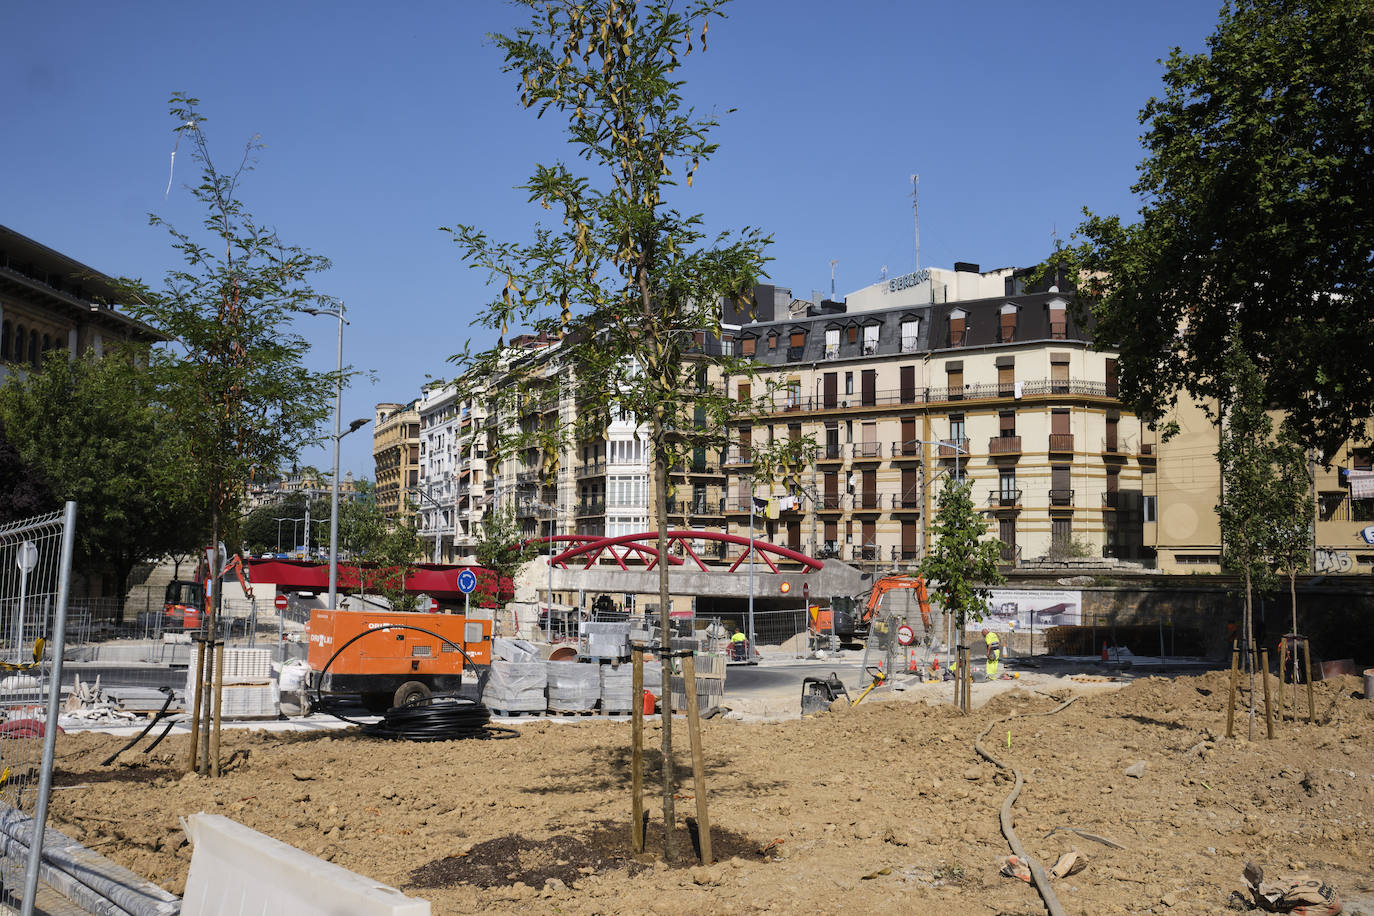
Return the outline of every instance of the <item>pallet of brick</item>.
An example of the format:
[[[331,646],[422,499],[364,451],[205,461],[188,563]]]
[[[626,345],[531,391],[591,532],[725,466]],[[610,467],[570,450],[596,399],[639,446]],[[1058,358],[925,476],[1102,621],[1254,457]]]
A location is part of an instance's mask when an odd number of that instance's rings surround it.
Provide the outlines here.
[[[602,713],[629,713],[633,707],[632,698],[632,683],[633,671],[631,665],[600,665],[600,703]]]
[[[497,659],[492,662],[482,697],[482,703],[490,709],[502,712],[542,712],[546,707],[546,696],[547,674],[543,660],[525,661],[510,661]]]
[[[492,658],[513,662],[535,662],[541,660],[538,646],[534,643],[527,640],[504,637],[495,637],[492,642]]]
[[[580,634],[583,655],[595,658],[617,659],[628,658],[630,654],[630,625],[629,621],[617,622],[588,621],[580,623]]]
[[[696,675],[700,678],[724,679],[726,675],[726,658],[724,654],[708,652],[696,653],[694,660]]]
[[[557,712],[588,712],[594,710],[600,699],[600,666],[573,661],[546,661],[548,709]]]
[[[221,705],[221,717],[228,719],[251,719],[274,718],[280,716],[280,687],[271,667],[271,649],[255,649],[228,648],[224,651],[225,671],[222,682]],[[190,711],[195,709],[197,690],[201,680],[195,657],[188,668],[185,694],[185,710]],[[230,674],[231,671],[248,673]]]

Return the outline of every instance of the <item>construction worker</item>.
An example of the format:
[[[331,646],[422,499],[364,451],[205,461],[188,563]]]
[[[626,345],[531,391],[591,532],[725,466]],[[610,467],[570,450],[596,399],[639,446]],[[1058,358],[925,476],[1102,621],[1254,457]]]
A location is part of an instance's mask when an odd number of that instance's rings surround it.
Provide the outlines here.
[[[998,669],[1001,652],[1000,640],[997,634],[985,628],[981,631],[985,643],[986,653],[986,678],[990,681],[998,679]]]
[[[743,661],[747,660],[747,636],[740,630],[736,630],[731,637],[732,657],[737,661]]]

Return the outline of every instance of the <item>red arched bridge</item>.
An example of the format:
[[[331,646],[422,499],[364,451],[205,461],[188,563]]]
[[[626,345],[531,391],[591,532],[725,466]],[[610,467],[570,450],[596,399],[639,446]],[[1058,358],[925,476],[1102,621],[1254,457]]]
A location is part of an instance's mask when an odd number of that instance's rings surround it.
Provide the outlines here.
[[[863,590],[858,571],[842,563],[828,563],[795,550],[760,539],[712,531],[670,530],[666,534],[670,589],[674,594],[731,597],[748,595],[748,578],[743,574],[752,566],[756,594],[773,594],[795,590],[796,595],[850,594]],[[658,532],[613,536],[574,534],[528,539],[524,545],[539,545],[552,569],[553,588],[560,591],[583,590],[588,591],[652,593],[658,591]]]
[[[570,546],[552,557],[554,568],[565,569],[580,562],[583,570],[591,568],[604,558],[611,560],[622,570],[630,570],[628,560],[645,570],[653,570],[659,561],[658,531],[610,537],[594,535],[559,535],[528,539],[523,545],[544,544],[565,544]],[[693,542],[711,542],[741,546],[744,550],[725,571],[732,573],[753,554],[774,573],[781,572],[773,556],[802,565],[802,572],[818,572],[825,566],[824,562],[789,548],[769,542],[726,533],[692,530],[673,530],[666,533],[668,561],[671,566],[683,566],[690,558],[703,573],[719,569],[704,562],[700,553],[712,554],[709,550],[700,552],[693,547]]]

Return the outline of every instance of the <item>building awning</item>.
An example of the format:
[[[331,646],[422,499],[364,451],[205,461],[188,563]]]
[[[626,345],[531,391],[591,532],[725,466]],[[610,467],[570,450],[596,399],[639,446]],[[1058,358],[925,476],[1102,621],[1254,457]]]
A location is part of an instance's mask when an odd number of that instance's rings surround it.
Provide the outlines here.
[[[249,581],[255,584],[273,584],[280,591],[327,592],[329,564],[273,560],[246,562]],[[457,587],[457,575],[464,569],[472,569],[477,578],[477,591],[490,594],[497,573],[486,568],[444,564],[422,564],[414,567],[406,583],[407,593],[423,593],[440,599],[462,600],[463,594]],[[360,588],[360,570],[372,570],[372,565],[339,562],[337,587],[341,591],[354,591]],[[513,583],[509,577],[501,579],[501,597],[508,600],[513,594]]]

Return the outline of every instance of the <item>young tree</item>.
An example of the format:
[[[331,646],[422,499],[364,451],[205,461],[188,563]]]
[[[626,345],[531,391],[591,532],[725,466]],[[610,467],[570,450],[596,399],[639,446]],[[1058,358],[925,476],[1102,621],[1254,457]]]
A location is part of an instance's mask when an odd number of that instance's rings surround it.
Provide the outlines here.
[[[1084,242],[1061,256],[1084,272],[1078,295],[1098,320],[1097,339],[1120,349],[1121,398],[1146,421],[1162,420],[1183,390],[1204,402],[1224,399],[1226,348],[1234,330],[1261,370],[1264,403],[1281,410],[1300,441],[1332,453],[1343,440],[1365,437],[1365,419],[1374,414],[1374,374],[1368,370],[1374,335],[1374,148],[1369,139],[1374,130],[1374,37],[1368,0],[1337,0],[1296,4],[1286,0],[1235,0],[1226,4],[1205,53],[1190,56],[1175,48],[1167,61],[1163,93],[1140,112],[1146,154],[1133,189],[1143,200],[1138,223],[1089,214],[1076,233]]]
[[[483,517],[474,551],[478,564],[484,568],[492,570],[497,574],[494,582],[484,579],[480,580],[474,598],[480,606],[501,607],[500,582],[505,579],[513,579],[521,566],[538,552],[537,547],[527,542],[514,512],[497,506],[488,510]]]
[[[530,244],[496,243],[475,227],[459,225],[451,231],[470,265],[488,270],[503,290],[478,320],[501,335],[496,349],[455,359],[480,380],[493,382],[487,396],[508,409],[540,396],[562,397],[576,392],[578,424],[551,437],[549,424],[528,426],[511,442],[491,442],[489,460],[515,449],[543,449],[550,475],[560,449],[601,436],[612,418],[625,419],[647,430],[651,460],[653,508],[661,553],[666,551],[669,469],[696,448],[723,447],[725,430],[758,407],[753,398],[729,399],[724,380],[752,373],[746,361],[733,357],[722,339],[722,300],[745,300],[762,272],[768,239],[756,229],[708,238],[702,218],[670,207],[665,198],[682,177],[690,187],[696,170],[717,148],[708,138],[716,120],[696,113],[685,101],[679,69],[695,47],[705,48],[709,21],[723,16],[724,0],[690,0],[679,8],[668,0],[521,0],[530,13],[529,25],[492,39],[505,53],[505,70],[515,76],[522,104],[542,115],[551,109],[567,117],[567,137],[584,165],[581,172],[565,164],[539,165],[524,188],[530,200],[555,213],[561,225],[537,227]],[[540,358],[556,360],[550,365],[520,364],[505,345],[510,328],[523,325],[553,343]],[[669,860],[674,859],[672,724],[666,717],[661,731],[664,757],[663,807]],[[660,626],[665,639],[671,622],[667,563],[661,563],[659,585]],[[555,385],[542,392],[534,385],[541,376]],[[664,684],[668,683],[670,659],[664,655]]]
[[[355,567],[354,572],[358,575],[363,591],[378,593],[388,601],[393,610],[408,613],[417,609],[417,595],[406,590],[406,584],[414,570],[417,558],[423,553],[423,544],[417,530],[406,521],[389,526],[376,542],[369,545],[366,554],[368,565]]]
[[[939,493],[930,549],[917,568],[939,596],[945,611],[954,615],[956,637],[961,639],[967,623],[981,621],[987,609],[991,586],[1002,584],[1006,580],[998,568],[1003,542],[988,536],[986,519],[975,509],[971,494],[972,482],[949,479]]]
[[[200,233],[178,230],[152,215],[151,224],[166,227],[186,266],[168,273],[159,291],[134,284],[131,312],[166,334],[174,343],[170,349],[154,351],[152,365],[163,399],[175,416],[188,444],[187,477],[206,495],[210,507],[209,542],[237,543],[235,528],[247,482],[255,474],[292,462],[303,446],[318,440],[319,423],[327,416],[336,374],[308,372],[303,362],[309,344],[287,329],[295,311],[327,302],[310,285],[310,276],[328,266],[328,260],[287,244],[250,214],[240,197],[240,182],[253,166],[260,145],[254,137],[234,171],[224,173],[214,167],[197,100],[178,93],[168,102],[179,138],[188,142],[201,178],[190,194],[206,210]],[[219,769],[210,763],[209,727],[202,730],[202,773]],[[207,614],[208,636],[214,639],[217,615],[213,608]]]
[[[129,574],[136,563],[168,554],[192,551],[201,546],[207,516],[205,499],[186,484],[187,444],[169,413],[158,404],[150,375],[135,353],[110,350],[100,359],[89,353],[70,360],[64,350],[48,354],[39,372],[12,376],[0,391],[0,423],[18,448],[24,462],[48,484],[55,499],[49,510],[69,499],[77,501],[81,520],[77,534],[77,567],[94,576],[106,576],[121,601],[127,592]]]
[[[1273,495],[1274,514],[1270,528],[1270,552],[1272,563],[1288,578],[1291,615],[1291,633],[1298,634],[1296,576],[1309,568],[1313,543],[1314,505],[1310,464],[1302,448],[1288,436],[1285,429],[1280,428],[1272,447],[1275,473]],[[1293,684],[1297,683],[1297,654],[1293,652]]]

